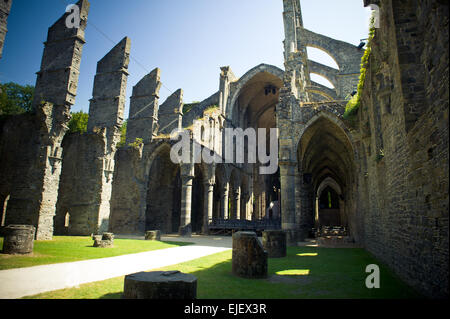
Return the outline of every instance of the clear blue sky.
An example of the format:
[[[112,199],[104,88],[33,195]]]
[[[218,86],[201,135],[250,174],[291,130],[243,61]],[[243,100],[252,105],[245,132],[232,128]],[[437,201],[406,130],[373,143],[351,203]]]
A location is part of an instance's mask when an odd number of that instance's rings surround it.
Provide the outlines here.
[[[283,9],[282,0],[92,0],[85,37],[87,42],[83,49],[80,79],[76,103],[71,110],[88,112],[97,62],[118,42],[125,36],[130,37],[132,43],[125,114],[128,118],[129,97],[135,84],[145,75],[156,67],[160,67],[163,86],[160,92],[162,104],[166,97],[179,88],[184,89],[184,103],[203,100],[218,90],[220,67],[229,65],[236,76],[240,77],[251,68],[261,63],[273,64],[283,69],[283,42],[284,37],[282,13]],[[8,22],[8,32],[0,65],[0,83],[12,81],[21,84],[35,84],[36,74],[39,69],[48,28],[63,14],[67,5],[77,2],[68,0],[14,0]],[[363,0],[301,0],[305,28],[358,46],[360,39],[367,38],[370,9],[363,7]],[[332,66],[331,59],[324,54],[317,54],[315,50],[308,50],[310,59]]]

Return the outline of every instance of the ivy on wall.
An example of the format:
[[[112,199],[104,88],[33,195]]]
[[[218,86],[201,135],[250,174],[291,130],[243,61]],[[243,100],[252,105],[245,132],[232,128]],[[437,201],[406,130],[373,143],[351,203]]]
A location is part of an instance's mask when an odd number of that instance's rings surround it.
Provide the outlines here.
[[[371,44],[375,34],[374,19],[372,16],[370,23],[369,37],[368,40],[367,47],[361,60],[361,65],[359,81],[357,88],[357,92],[348,102],[344,114],[344,118],[349,120],[354,118],[357,113],[361,103],[361,96],[365,81],[367,69],[371,52]]]

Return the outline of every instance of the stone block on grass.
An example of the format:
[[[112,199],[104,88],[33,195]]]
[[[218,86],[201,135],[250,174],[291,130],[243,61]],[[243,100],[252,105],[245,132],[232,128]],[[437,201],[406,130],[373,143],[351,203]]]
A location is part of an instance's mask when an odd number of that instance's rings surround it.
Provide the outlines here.
[[[124,283],[124,288],[123,299],[158,299],[171,300],[196,299],[197,293],[197,279],[194,275],[182,273],[178,271],[156,271],[152,272],[141,272],[125,276]]]
[[[232,273],[238,277],[249,278],[267,278],[268,255],[259,241],[255,232],[248,232],[240,231],[233,234],[232,245]]]
[[[36,229],[33,225],[9,225],[3,228],[4,235],[3,252],[5,254],[29,254],[33,252],[34,244],[34,240]]]
[[[145,240],[153,240],[160,241],[161,239],[161,232],[158,230],[152,230],[150,231],[146,231],[145,236]]]

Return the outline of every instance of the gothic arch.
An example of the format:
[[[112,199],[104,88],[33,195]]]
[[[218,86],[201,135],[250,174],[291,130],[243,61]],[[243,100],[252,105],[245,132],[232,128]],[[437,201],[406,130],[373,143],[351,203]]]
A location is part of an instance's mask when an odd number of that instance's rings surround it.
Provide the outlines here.
[[[283,83],[284,71],[275,66],[266,64],[261,64],[246,72],[239,80],[235,82],[234,92],[229,100],[226,110],[226,118],[233,119],[233,110],[237,100],[242,90],[248,82],[254,78],[258,73],[267,73],[273,77],[278,78],[281,83]]]

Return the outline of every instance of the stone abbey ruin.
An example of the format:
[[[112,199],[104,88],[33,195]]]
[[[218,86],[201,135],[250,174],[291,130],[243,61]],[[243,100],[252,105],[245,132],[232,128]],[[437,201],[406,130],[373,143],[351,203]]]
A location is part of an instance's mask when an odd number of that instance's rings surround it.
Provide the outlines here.
[[[234,228],[247,229],[259,224],[262,229],[283,229],[287,234],[287,244],[291,245],[312,235],[314,229],[339,226],[347,232],[345,238],[361,245],[389,267],[403,280],[426,296],[448,297],[448,112],[449,108],[448,67],[448,2],[434,0],[364,0],[363,6],[376,5],[379,9],[379,27],[375,28],[367,49],[327,37],[303,28],[300,0],[283,0],[285,70],[266,64],[259,64],[237,79],[228,65],[220,68],[220,84],[216,93],[199,103],[184,106],[181,88],[160,104],[160,69],[155,69],[133,86],[125,146],[118,146],[124,111],[131,41],[126,37],[98,62],[90,107],[87,133],[67,133],[71,107],[75,100],[89,7],[88,0],[79,0],[81,27],[68,29],[65,24],[68,12],[49,28],[40,70],[37,74],[33,112],[10,117],[0,124],[0,202],[2,209],[2,226],[17,224],[35,226],[37,240],[51,240],[53,235],[87,235],[104,233],[143,235],[147,230],[159,230],[163,233],[204,234]],[[259,163],[188,163],[174,164],[170,158],[170,149],[177,142],[170,139],[170,132],[176,128],[187,128],[191,135],[190,145],[199,144],[215,153],[224,146],[211,140],[194,139],[194,130],[205,127],[218,129],[233,128],[278,128],[278,172],[270,175],[259,175]],[[308,60],[306,47],[320,48],[336,60],[339,70]],[[0,0],[2,48],[11,1]],[[359,108],[348,116],[344,115],[349,96],[356,92],[359,97]],[[334,85],[334,90],[310,80],[310,73],[322,75]],[[364,72],[364,82],[360,82],[361,61],[366,51],[370,50]]]

